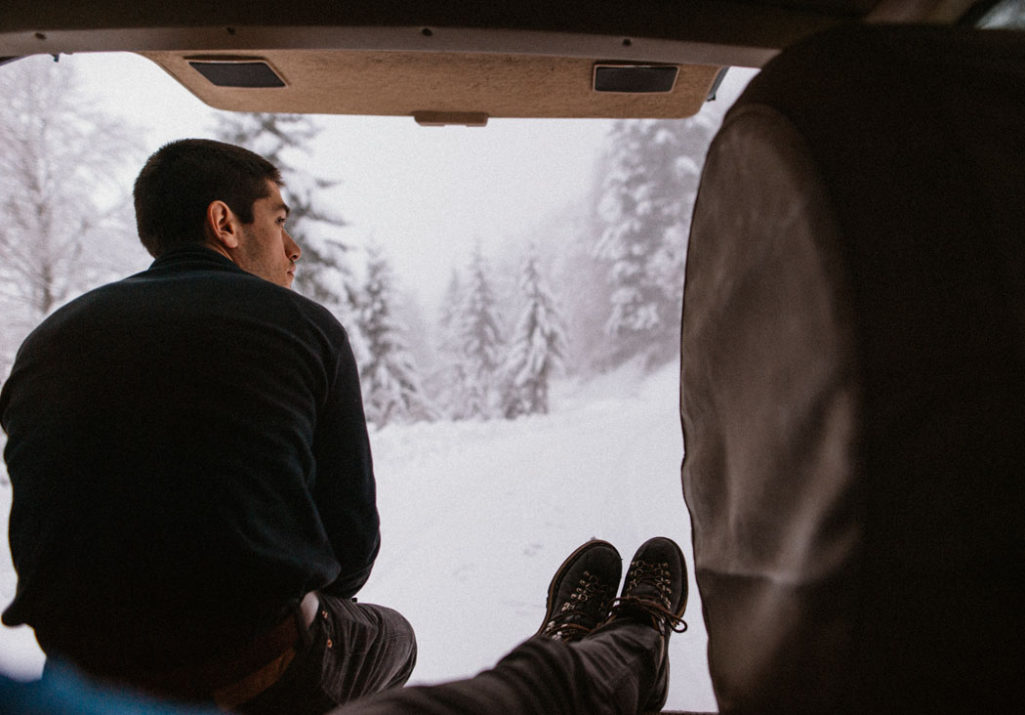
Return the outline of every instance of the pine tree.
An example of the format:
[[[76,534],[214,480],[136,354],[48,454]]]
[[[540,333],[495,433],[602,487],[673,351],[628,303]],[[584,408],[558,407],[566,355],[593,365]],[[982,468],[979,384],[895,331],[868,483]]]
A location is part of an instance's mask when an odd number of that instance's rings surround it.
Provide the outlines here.
[[[458,329],[460,308],[463,302],[462,283],[458,270],[453,269],[442,302],[439,323],[441,330],[440,351],[459,353]]]
[[[352,329],[357,296],[348,262],[349,247],[332,232],[346,225],[344,218],[322,204],[322,193],[336,185],[337,181],[314,176],[296,167],[290,160],[296,152],[308,153],[310,144],[322,131],[309,116],[266,113],[218,114],[217,136],[223,141],[243,146],[265,157],[280,170],[285,184],[286,200],[290,208],[287,229],[303,250],[293,286],[297,291],[327,307],[349,328],[350,340],[358,361],[366,358],[366,350],[362,335]]]
[[[504,416],[510,419],[522,415],[549,412],[549,381],[564,355],[565,339],[553,300],[543,280],[539,266],[536,244],[531,244],[521,272],[519,286],[524,302],[513,336],[509,356],[505,366],[502,406]]]
[[[577,375],[586,376],[603,372],[616,362],[616,344],[605,332],[612,292],[606,281],[608,265],[595,256],[595,236],[601,236],[603,226],[594,208],[597,204],[597,192],[601,179],[596,171],[596,185],[590,196],[581,200],[579,205],[568,207],[561,225],[549,228],[559,238],[557,242],[560,251],[553,264],[551,275],[556,285],[573,285],[581,288],[562,292],[560,296],[560,309],[566,330],[567,353],[564,360],[564,369]]]
[[[367,420],[381,427],[390,423],[400,423],[433,419],[434,413],[421,388],[415,364],[405,341],[404,328],[394,316],[395,290],[391,268],[378,247],[373,246],[368,249],[367,275],[360,301],[359,322],[361,333],[365,336],[368,354],[359,371]]]
[[[500,364],[500,352],[502,344],[501,325],[498,315],[488,267],[478,242],[474,249],[469,268],[469,282],[461,309],[459,333],[464,369],[461,412],[465,417],[480,417],[487,419],[493,415],[492,398]]]
[[[462,281],[458,270],[453,269],[449,282],[442,300],[440,311],[437,350],[441,365],[431,379],[435,387],[431,394],[439,406],[450,419],[459,420],[467,417],[465,407],[468,401],[465,392],[466,382],[466,361],[464,356],[461,329],[461,312],[464,301],[462,290]]]
[[[700,163],[714,130],[714,124],[707,119],[696,117],[689,120],[622,120],[614,125],[610,139],[609,167],[602,187],[599,209],[605,228],[596,247],[596,255],[608,264],[608,279],[612,290],[610,314],[605,331],[621,340],[621,358],[642,352],[658,354],[674,344],[678,329],[689,218],[700,174]]]

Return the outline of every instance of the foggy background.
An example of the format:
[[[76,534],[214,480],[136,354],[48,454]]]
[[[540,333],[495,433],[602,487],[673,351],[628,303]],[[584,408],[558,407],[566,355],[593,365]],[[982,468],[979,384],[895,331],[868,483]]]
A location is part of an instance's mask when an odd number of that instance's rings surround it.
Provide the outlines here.
[[[415,683],[469,675],[492,664],[540,625],[548,579],[566,554],[589,537],[616,542],[627,561],[640,542],[658,533],[676,538],[690,555],[690,527],[679,484],[678,358],[680,305],[689,218],[705,151],[725,112],[753,72],[732,69],[714,101],[689,120],[491,120],[486,128],[423,128],[408,118],[247,115],[212,111],[144,58],[118,54],[28,58],[0,68],[0,251],[0,380],[6,378],[21,340],[45,315],[90,288],[146,268],[150,260],[135,236],[130,187],[145,158],[167,141],[190,136],[215,138],[248,146],[283,168],[290,231],[304,249],[295,288],[331,308],[347,328],[357,355],[375,458],[384,543],[376,569],[361,598],[399,607],[416,626],[422,648]],[[673,637],[671,707],[714,710],[697,594],[691,573],[690,632]],[[37,677],[43,660],[27,628],[0,630],[0,669],[22,677]],[[12,486],[0,471],[0,606],[9,603],[17,582],[5,539]]]

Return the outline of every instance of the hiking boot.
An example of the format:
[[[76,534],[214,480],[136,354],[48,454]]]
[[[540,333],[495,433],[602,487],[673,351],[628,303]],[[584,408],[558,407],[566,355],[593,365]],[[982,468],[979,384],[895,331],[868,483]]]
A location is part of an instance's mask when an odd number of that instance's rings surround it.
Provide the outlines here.
[[[671,632],[684,632],[687,627],[682,617],[687,604],[688,586],[685,559],[679,546],[673,540],[663,537],[655,537],[642,544],[635,554],[626,575],[621,596],[613,605],[608,623],[624,618],[650,625],[660,634],[661,646],[655,682],[651,693],[641,711],[660,711],[667,698],[669,673],[668,645]]]
[[[580,546],[563,562],[553,577],[548,592],[546,613],[542,624],[536,635],[566,641],[575,641],[581,639],[607,618],[619,583],[622,567],[622,557],[613,545],[605,541],[594,539]]]

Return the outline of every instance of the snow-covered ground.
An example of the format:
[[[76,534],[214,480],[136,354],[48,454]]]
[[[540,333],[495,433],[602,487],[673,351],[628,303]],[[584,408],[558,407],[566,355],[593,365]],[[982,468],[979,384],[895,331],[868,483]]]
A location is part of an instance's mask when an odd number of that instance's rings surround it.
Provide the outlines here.
[[[539,626],[550,576],[570,551],[590,537],[604,538],[617,545],[627,563],[635,548],[652,535],[667,535],[679,541],[691,561],[689,518],[680,492],[679,467],[682,456],[676,365],[645,378],[634,366],[582,385],[561,383],[553,396],[554,414],[511,421],[440,423],[393,426],[372,433],[384,544],[374,572],[359,598],[395,607],[407,616],[418,632],[419,658],[412,682],[425,683],[471,675],[491,665]],[[716,707],[708,675],[705,632],[691,567],[687,633],[673,636],[670,649],[672,682],[668,707],[710,711]],[[0,629],[0,670],[31,678],[42,668],[42,658],[28,629]],[[0,602],[8,603],[16,586],[6,547],[0,561]],[[0,525],[5,535],[11,489],[0,486]]]

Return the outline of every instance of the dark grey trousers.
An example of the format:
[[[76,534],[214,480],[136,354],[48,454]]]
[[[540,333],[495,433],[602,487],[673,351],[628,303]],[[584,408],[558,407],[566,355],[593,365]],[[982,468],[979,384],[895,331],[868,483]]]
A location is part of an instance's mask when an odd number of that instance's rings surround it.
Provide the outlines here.
[[[415,665],[417,649],[413,628],[402,615],[391,609],[321,594],[319,611],[298,654],[277,683],[235,710],[250,715],[320,715],[344,703],[406,683]]]
[[[381,715],[399,713],[434,715],[539,715],[637,713],[652,690],[656,676],[660,642],[657,633],[649,626],[624,621],[610,626],[574,643],[538,638],[529,639],[503,658],[496,667],[469,679],[438,685],[393,689],[334,710],[331,715]]]
[[[415,660],[415,643],[408,622],[390,609],[325,598],[320,614],[304,647],[279,682],[238,710],[249,713],[326,713],[333,715],[381,715],[399,713],[434,715],[535,715],[637,713],[653,689],[659,654],[659,637],[650,626],[621,621],[572,644],[533,637],[516,648],[494,667],[472,678],[434,686],[396,687],[408,678]],[[138,700],[119,699],[114,690],[98,691],[76,680],[70,671],[55,669],[33,695],[55,713],[81,712],[80,708],[57,707],[55,692],[80,704],[89,695],[100,700],[95,713],[140,712]],[[145,700],[145,713],[210,713],[206,710],[180,710]],[[360,696],[367,696],[336,709],[335,704]],[[339,646],[347,640],[352,650]]]

